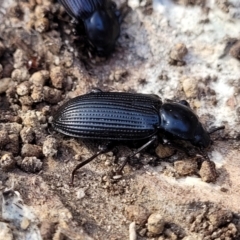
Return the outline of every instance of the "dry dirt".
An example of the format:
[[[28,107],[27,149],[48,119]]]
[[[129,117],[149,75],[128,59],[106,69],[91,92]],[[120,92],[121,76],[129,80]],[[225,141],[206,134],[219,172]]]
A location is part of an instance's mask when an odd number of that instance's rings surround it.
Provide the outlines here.
[[[71,171],[78,162],[88,158],[96,151],[98,143],[91,144],[54,132],[51,126],[52,116],[62,103],[73,97],[86,93],[94,87],[107,91],[147,92],[151,88],[151,92],[175,99],[187,99],[195,109],[202,113],[201,120],[209,127],[218,122],[216,112],[219,96],[214,91],[211,84],[216,82],[216,76],[204,76],[195,79],[190,70],[193,56],[184,57],[190,50],[183,43],[179,43],[179,34],[191,39],[191,33],[173,33],[177,40],[168,40],[167,22],[161,23],[165,28],[154,31],[155,26],[151,25],[150,17],[155,15],[150,1],[129,1],[129,8],[118,0],[118,7],[123,6],[124,17],[121,27],[121,34],[113,54],[107,59],[100,58],[89,52],[82,29],[77,35],[73,35],[74,25],[58,2],[51,0],[27,0],[14,2],[0,1],[1,11],[0,40],[0,180],[1,199],[0,239],[52,239],[56,240],[69,239],[133,240],[138,239],[182,239],[186,240],[209,239],[240,239],[240,211],[239,206],[240,194],[239,109],[239,84],[238,78],[231,80],[235,95],[228,97],[225,102],[230,110],[221,121],[226,125],[226,131],[214,134],[214,145],[208,150],[211,161],[215,161],[217,178],[213,178],[209,166],[201,169],[201,157],[190,159],[184,154],[180,152],[162,161],[154,161],[152,154],[140,154],[125,168],[123,175],[118,179],[113,173],[118,164],[117,156],[124,156],[132,150],[120,145],[118,153],[112,152],[103,155],[77,172],[74,187],[69,186]],[[195,8],[204,12],[209,11],[202,1],[174,1],[170,3],[186,8]],[[229,63],[234,60],[237,65],[239,58],[238,40],[234,39],[228,53]],[[225,13],[234,5],[228,5],[228,1],[216,1],[217,7]],[[149,69],[156,69],[151,74],[155,76],[156,82],[147,78]],[[170,79],[174,73],[178,83],[173,83]],[[236,116],[231,124],[227,114]],[[183,79],[178,81],[178,74],[183,75]],[[209,54],[213,52],[208,47]],[[159,44],[158,37],[162,37]]]

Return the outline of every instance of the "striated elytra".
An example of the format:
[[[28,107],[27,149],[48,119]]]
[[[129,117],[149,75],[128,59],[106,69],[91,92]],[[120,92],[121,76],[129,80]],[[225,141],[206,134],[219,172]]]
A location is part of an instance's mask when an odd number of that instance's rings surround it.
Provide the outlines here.
[[[120,32],[120,26],[119,19],[115,3],[110,0],[58,0],[64,7],[67,13],[72,17],[78,21],[82,21],[84,25],[89,43],[90,43],[99,55],[103,56],[107,56],[113,51],[116,41],[119,36]]]
[[[55,130],[69,136],[91,139],[109,140],[110,143],[121,141],[142,141],[146,140],[146,143],[132,154],[126,158],[126,160],[120,168],[120,172],[128,160],[135,155],[145,149],[150,145],[157,141],[161,141],[166,140],[171,143],[175,140],[185,140],[202,150],[211,144],[210,134],[216,131],[224,128],[224,126],[216,128],[209,132],[205,128],[197,116],[190,107],[187,101],[173,102],[169,102],[163,103],[160,97],[156,95],[147,94],[116,92],[103,92],[99,90],[83,95],[79,96],[70,100],[61,107],[54,116],[52,124]],[[103,148],[89,159],[78,165],[74,170],[72,174],[72,183],[75,171],[99,155],[110,150],[109,145]]]

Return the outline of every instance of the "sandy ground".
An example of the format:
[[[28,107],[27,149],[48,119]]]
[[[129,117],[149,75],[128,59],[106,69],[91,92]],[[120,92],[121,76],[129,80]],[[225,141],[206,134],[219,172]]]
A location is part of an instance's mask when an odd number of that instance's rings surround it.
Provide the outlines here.
[[[0,50],[0,180],[1,199],[0,239],[102,239],[118,240],[123,239],[183,239],[187,240],[206,239],[240,239],[240,226],[239,203],[240,196],[239,107],[240,42],[239,33],[240,4],[236,1],[215,0],[209,1],[172,1],[168,0],[144,1],[130,0],[127,5],[122,1],[116,2],[124,16],[121,26],[121,33],[114,52],[106,59],[100,58],[89,52],[83,29],[76,35],[72,34],[75,27],[70,18],[57,2],[49,0],[31,0],[27,1],[1,1]],[[52,117],[62,103],[71,98],[90,91],[94,86],[105,91],[119,91],[153,93],[162,97],[177,100],[186,99],[208,129],[214,126],[225,125],[226,129],[213,135],[214,144],[207,152],[211,161],[215,163],[214,174],[210,165],[202,163],[202,157],[189,158],[179,150],[174,156],[155,162],[152,154],[139,154],[130,164],[125,167],[123,175],[118,179],[113,173],[122,157],[131,151],[127,146],[119,146],[119,152],[106,153],[77,172],[74,187],[69,186],[70,174],[76,164],[89,157],[96,151],[98,143],[91,144],[54,132],[51,126]]]

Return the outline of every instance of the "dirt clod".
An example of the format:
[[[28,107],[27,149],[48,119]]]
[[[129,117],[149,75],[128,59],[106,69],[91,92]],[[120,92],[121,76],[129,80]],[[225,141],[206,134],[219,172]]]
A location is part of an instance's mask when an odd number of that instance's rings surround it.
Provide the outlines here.
[[[156,213],[151,214],[148,219],[147,225],[148,231],[152,233],[157,235],[162,233],[164,229],[165,221],[160,213],[156,212]]]
[[[216,171],[214,162],[210,161],[203,161],[203,162],[200,169],[199,173],[202,179],[202,181],[207,182],[215,182],[217,178],[217,173]]]
[[[18,161],[18,165],[19,165],[21,169],[27,172],[34,173],[39,172],[42,168],[42,164],[41,160],[35,157],[25,157],[22,161]]]
[[[0,165],[1,169],[5,172],[7,172],[13,169],[15,165],[16,162],[15,159],[11,153],[6,153],[8,154],[4,154],[1,158],[0,161]]]
[[[18,85],[16,91],[19,96],[23,96],[29,94],[30,90],[30,83],[27,81],[25,81]]]
[[[45,70],[41,70],[41,71],[36,72],[30,77],[30,81],[36,86],[44,86],[47,80],[49,79],[50,75],[49,71]]]
[[[29,127],[24,127],[21,131],[20,133],[21,139],[24,143],[31,143],[34,139],[34,133],[33,128]]]
[[[208,219],[209,217],[209,220],[213,226],[215,228],[228,224],[230,222],[231,222],[233,216],[231,212],[226,210],[220,210],[222,209],[215,211],[209,214]]]
[[[52,137],[49,137],[44,141],[42,150],[44,155],[44,156],[48,157],[52,157],[57,153],[57,149],[58,147],[56,139]]]
[[[24,144],[22,147],[21,154],[23,158],[26,157],[30,157],[34,156],[38,158],[42,157],[42,148],[39,146],[32,144]]]
[[[55,104],[61,101],[62,97],[62,92],[59,90],[45,86],[43,89],[43,92],[44,100],[49,103],[54,104]]]
[[[61,89],[63,86],[63,82],[65,78],[64,72],[61,69],[61,67],[53,67],[50,72],[50,76],[52,84],[55,88]]]
[[[147,222],[147,219],[149,214],[147,209],[139,205],[130,205],[125,208],[125,214],[127,218],[128,219],[135,222],[140,225],[142,225]]]
[[[49,20],[46,18],[40,18],[36,20],[35,23],[35,30],[36,30],[41,33],[46,32],[49,28]]]
[[[198,171],[197,170],[198,166],[197,163],[195,159],[190,159],[192,160],[182,160],[174,162],[174,167],[177,172],[180,176],[184,176],[194,174]]]
[[[164,158],[172,156],[174,153],[174,149],[170,147],[165,145],[159,144],[155,150],[155,151],[159,158]]]
[[[13,82],[11,78],[3,78],[1,79],[0,80],[0,94],[5,93],[13,84]]]
[[[6,151],[11,152],[15,157],[18,154],[20,149],[19,136],[18,134],[10,134],[9,137],[10,140],[8,144],[6,144],[5,149]]]
[[[193,78],[186,78],[182,80],[182,82],[183,90],[187,98],[193,98],[197,96],[197,79]]]
[[[21,69],[16,69],[12,72],[11,77],[13,81],[20,82],[28,81],[30,77],[30,75],[26,67],[22,67]]]
[[[175,65],[182,66],[180,65],[185,65],[185,62],[183,60],[184,56],[186,55],[188,51],[186,45],[182,43],[179,43],[175,45],[172,49],[170,53],[170,64]]]
[[[3,147],[8,143],[9,143],[10,139],[8,135],[8,132],[5,130],[1,130],[0,133],[0,146]]]

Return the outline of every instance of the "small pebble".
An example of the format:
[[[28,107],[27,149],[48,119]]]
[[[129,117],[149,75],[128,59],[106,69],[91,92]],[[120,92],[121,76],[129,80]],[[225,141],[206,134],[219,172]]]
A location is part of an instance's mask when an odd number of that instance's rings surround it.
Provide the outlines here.
[[[148,231],[152,233],[158,235],[156,234],[161,234],[163,232],[164,228],[165,222],[161,214],[159,213],[154,213],[149,216],[147,225]]]
[[[26,157],[19,163],[18,164],[20,165],[21,169],[27,172],[33,173],[40,172],[38,171],[42,170],[42,164],[41,160],[35,157]]]
[[[36,20],[34,26],[35,26],[35,30],[41,33],[46,32],[49,28],[49,20],[46,18],[40,18]]]
[[[201,177],[202,181],[207,182],[215,182],[217,178],[217,174],[214,162],[210,161],[203,161],[203,162],[200,169],[199,174]]]
[[[62,97],[62,92],[60,90],[52,88],[45,86],[43,89],[44,100],[48,102],[48,103],[55,104],[61,101]]]
[[[28,81],[30,77],[30,75],[27,68],[25,67],[20,68],[22,69],[16,69],[12,72],[11,77],[13,81],[20,82]]]
[[[179,43],[175,45],[172,49],[170,53],[170,58],[177,61],[181,61],[179,62],[183,61],[183,57],[187,54],[188,51],[186,45],[182,43]]]
[[[23,143],[31,143],[34,139],[34,132],[32,127],[25,127],[21,130],[20,135]]]
[[[10,87],[11,86],[13,85],[13,82],[11,78],[3,78],[1,79],[0,80],[0,94],[5,93]]]
[[[197,79],[193,78],[185,78],[182,82],[183,90],[187,98],[195,98],[197,95]]]
[[[134,223],[133,221],[131,224],[130,222],[129,229],[129,240],[137,240],[136,225],[135,221]]]
[[[11,152],[14,156],[18,155],[20,148],[19,138],[19,134],[10,134],[9,137],[10,140],[8,144],[6,144],[5,149],[6,151]]]
[[[31,97],[33,101],[33,102],[37,103],[38,102],[42,102],[43,98],[43,87],[41,86],[33,86],[32,90]]]
[[[24,144],[22,148],[21,153],[22,157],[29,157],[34,156],[38,158],[42,157],[42,148],[39,146],[31,144]]]
[[[61,89],[63,87],[63,83],[65,78],[64,72],[62,71],[61,67],[53,67],[50,71],[50,77],[52,84],[55,88]]]
[[[52,157],[57,154],[57,150],[58,146],[56,139],[52,137],[48,137],[44,142],[43,145],[42,150],[45,157]]]
[[[159,158],[164,158],[172,156],[174,153],[174,149],[170,147],[165,145],[159,144],[155,150],[155,151]]]
[[[30,223],[29,219],[28,219],[25,217],[23,217],[23,218],[20,225],[21,229],[25,230],[29,227]]]
[[[9,139],[8,132],[5,130],[1,130],[0,133],[0,146],[3,147],[8,143],[10,142],[10,137]]]
[[[147,221],[149,214],[147,209],[139,205],[130,205],[125,208],[125,213],[128,220],[133,221],[140,225],[144,225]]]
[[[175,161],[174,164],[174,168],[177,172],[179,175],[183,176],[190,175],[196,173],[197,173],[198,168],[197,161],[194,159],[190,159],[192,160],[187,160]]]
[[[30,83],[27,81],[20,83],[17,87],[16,91],[19,96],[23,96],[29,94],[30,90]]]
[[[36,86],[44,86],[47,80],[49,79],[50,75],[49,71],[45,70],[41,70],[41,71],[36,72],[31,76],[30,81]]]
[[[224,210],[218,209],[218,210],[211,213],[209,213],[208,218],[211,223],[212,224],[214,228],[218,227],[222,225],[226,225],[226,224],[231,222],[233,217],[233,216],[232,212],[228,210]]]
[[[8,154],[4,154],[1,158],[0,161],[0,165],[1,169],[5,172],[7,172],[13,169],[15,165],[16,162],[15,159],[11,153],[6,153]]]

